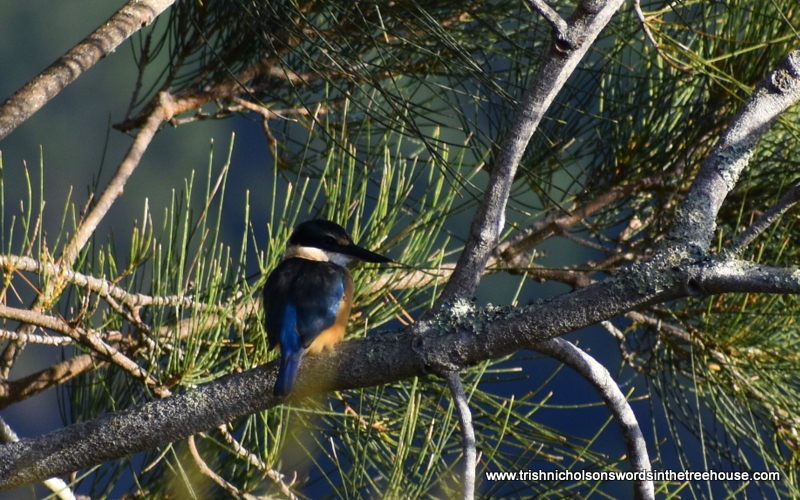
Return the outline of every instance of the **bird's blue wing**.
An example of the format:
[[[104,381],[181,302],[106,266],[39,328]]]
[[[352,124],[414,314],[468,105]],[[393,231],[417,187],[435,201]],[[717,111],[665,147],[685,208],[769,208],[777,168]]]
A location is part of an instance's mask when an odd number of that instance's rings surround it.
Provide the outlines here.
[[[295,271],[290,265],[286,264],[290,261],[283,261],[275,268],[269,276],[265,284],[263,292],[263,305],[265,313],[265,328],[267,332],[270,349],[274,348],[281,343],[281,333],[284,324],[286,307],[288,303],[288,293]]]
[[[288,301],[295,305],[297,313],[297,330],[302,347],[307,348],[322,331],[330,327],[335,323],[345,290],[346,277],[344,268],[330,263],[304,260],[301,264],[304,269],[296,275]]]
[[[295,307],[291,303],[287,303],[283,313],[281,328],[279,335],[281,348],[281,359],[279,370],[274,389],[274,395],[281,397],[288,396],[294,385],[299,367],[301,361],[306,350],[300,346],[296,329],[297,319]]]

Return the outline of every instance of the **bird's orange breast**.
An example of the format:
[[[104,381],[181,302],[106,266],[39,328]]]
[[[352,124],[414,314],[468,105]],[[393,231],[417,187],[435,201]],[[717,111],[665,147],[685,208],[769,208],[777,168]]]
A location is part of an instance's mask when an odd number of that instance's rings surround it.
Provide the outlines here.
[[[325,350],[332,349],[344,339],[352,305],[353,287],[353,281],[349,272],[345,267],[345,288],[335,322],[332,326],[322,331],[312,342],[307,349],[307,353],[313,355],[318,354]]]

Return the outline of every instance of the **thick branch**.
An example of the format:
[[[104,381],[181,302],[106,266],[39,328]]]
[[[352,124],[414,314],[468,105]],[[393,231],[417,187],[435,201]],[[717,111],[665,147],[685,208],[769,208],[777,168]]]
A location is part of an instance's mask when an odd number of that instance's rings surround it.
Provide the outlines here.
[[[712,259],[702,265],[694,268],[688,283],[689,289],[694,289],[693,293],[699,295],[707,295],[725,293],[757,293],[780,294],[800,294],[800,270],[768,266],[754,263],[749,261],[736,260]]]
[[[687,252],[694,256],[707,253],[716,227],[716,219],[720,208],[727,195],[734,187],[742,171],[748,164],[758,141],[777,117],[800,99],[800,51],[793,51],[780,66],[758,85],[739,113],[734,119],[704,162],[687,195],[680,207],[668,235],[668,241],[677,243]]]
[[[43,484],[49,489],[61,500],[76,500],[76,498],[66,483],[61,478],[53,477],[43,481]],[[19,439],[17,435],[11,427],[0,417],[0,443],[5,443],[17,442]]]
[[[0,141],[42,107],[46,103],[93,65],[112,52],[124,41],[132,35],[149,24],[176,0],[131,0],[98,29],[78,44],[4,102],[0,107]]]
[[[754,265],[734,271],[723,266],[703,261],[693,265],[663,270],[649,264],[638,265],[602,282],[556,297],[544,303],[524,307],[475,309],[464,303],[453,305],[446,316],[420,321],[403,330],[373,335],[365,339],[348,342],[326,355],[306,357],[291,399],[332,391],[375,386],[429,373],[460,369],[524,349],[535,349],[541,342],[638,308],[703,292],[743,291],[742,282],[763,292],[794,293],[800,289],[800,272],[783,271],[784,278],[793,278],[797,286],[779,286],[775,284],[775,270]],[[0,489],[9,489],[158,447],[285,402],[271,396],[278,366],[274,362],[240,373],[231,375],[176,396],[154,401],[140,407],[79,423],[43,436],[0,447]]]
[[[576,42],[573,49],[565,50],[561,45],[554,43],[545,58],[532,77],[531,84],[524,94],[492,166],[489,182],[472,222],[468,238],[453,275],[437,303],[438,307],[451,300],[473,296],[491,253],[497,244],[501,232],[505,224],[505,210],[517,168],[533,134],[545,113],[567,80],[599,34],[622,4],[622,0],[597,1],[589,9],[582,3],[570,19],[570,32]]]
[[[321,392],[379,385],[429,373],[433,365],[457,369],[533,346],[539,342],[650,302],[678,296],[670,292],[649,295],[636,292],[654,279],[636,285],[627,277],[628,287],[612,279],[557,298],[545,304],[506,311],[465,309],[458,319],[464,327],[453,329],[451,321],[423,321],[401,331],[345,343],[329,355],[309,357],[304,361],[293,395],[295,399]],[[180,395],[154,401],[143,406],[67,427],[45,436],[0,447],[0,488],[7,489],[38,481],[50,476],[70,472],[160,446],[218,426],[234,419],[283,403],[271,395],[276,375],[276,363],[270,363],[245,372],[228,376]]]
[[[753,134],[760,135],[775,115],[774,109],[786,107],[786,95],[799,92],[793,85],[798,73],[772,73],[770,82],[787,91],[774,96],[760,86],[740,116],[762,119],[763,127],[750,128],[751,135],[736,129],[744,126],[738,117],[722,142],[733,142],[714,150],[721,161],[707,161],[702,170],[707,178],[696,181],[671,233],[673,242],[699,249],[699,259],[677,266],[654,262],[635,265],[611,278],[539,304],[524,307],[474,309],[469,303],[453,299],[470,294],[483,271],[500,230],[513,172],[544,107],[529,109],[528,105],[547,93],[533,84],[508,139],[493,170],[488,193],[472,225],[470,241],[445,295],[449,307],[439,307],[442,312],[405,329],[346,343],[329,354],[305,358],[292,399],[319,393],[379,385],[429,373],[455,372],[477,362],[540,346],[541,342],[644,306],[690,296],[728,292],[797,293],[800,289],[800,272],[771,268],[750,263],[706,259],[707,239],[719,206],[752,152]],[[62,429],[48,435],[0,447],[0,488],[8,489],[161,446],[240,417],[283,403],[271,395],[277,367],[271,363],[203,385],[186,393]],[[607,2],[582,2],[579,14],[599,23],[589,13],[608,6]],[[551,56],[543,65],[553,64],[552,70],[564,71],[563,61]],[[761,102],[768,110],[766,118],[750,108]],[[549,74],[542,74],[541,79],[554,78]]]

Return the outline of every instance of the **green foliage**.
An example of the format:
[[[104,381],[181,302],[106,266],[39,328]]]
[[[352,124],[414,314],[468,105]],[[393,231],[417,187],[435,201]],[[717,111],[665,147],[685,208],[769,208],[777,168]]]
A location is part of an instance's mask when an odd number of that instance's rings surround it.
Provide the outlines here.
[[[206,173],[190,175],[167,207],[150,207],[147,201],[124,249],[112,237],[86,246],[75,269],[151,301],[139,309],[72,281],[53,300],[53,309],[66,319],[115,342],[150,377],[145,381],[114,364],[102,363],[61,389],[66,421],[86,420],[148,401],[158,387],[177,392],[271,360],[258,303],[265,276],[278,263],[293,225],[317,216],[344,224],[359,244],[390,255],[401,264],[386,272],[364,264],[354,269],[357,307],[348,331],[351,338],[375,335],[397,317],[405,320],[432,303],[461,247],[465,224],[479,200],[500,139],[542,53],[549,48],[550,28],[521,1],[263,2],[209,0],[178,2],[160,24],[133,43],[142,75],[133,100],[138,110],[149,110],[157,91],[168,89],[177,97],[215,96],[216,108],[202,116],[220,118],[258,108],[271,154],[270,182],[244,201],[244,219],[232,222],[224,211],[234,141],[223,166],[217,167],[212,153]],[[641,5],[657,51],[632,8],[623,8],[558,98],[525,155],[509,203],[507,236],[623,189],[564,232],[556,264],[539,248],[529,248],[531,265],[493,268],[522,276],[513,301],[543,294],[532,281],[548,278],[541,271],[570,271],[597,280],[628,262],[645,259],[663,237],[675,207],[726,124],[752,89],[797,43],[798,9],[794,0],[650,2]],[[746,492],[798,498],[800,396],[796,297],[728,296],[658,306],[643,312],[673,330],[632,322],[621,345],[626,363],[619,372],[649,391],[650,414],[658,441],[650,455],[688,469],[781,470],[783,482],[756,484]],[[460,439],[451,401],[441,381],[431,377],[317,398],[259,413],[196,437],[200,454],[215,472],[244,492],[269,496],[372,498],[451,498],[459,494]],[[540,361],[517,358],[487,361],[464,372],[480,450],[479,492],[489,497],[505,495],[542,498],[626,496],[611,485],[590,482],[494,484],[481,480],[484,470],[628,470],[623,456],[610,456],[601,443],[610,419],[593,420],[574,433],[540,422],[540,410],[571,412],[577,408],[550,403],[552,394],[571,390],[554,383],[558,369],[522,394],[504,395],[505,386]],[[719,249],[798,180],[797,112],[790,111],[767,133],[746,175],[719,214]],[[108,496],[119,477],[132,470],[135,490],[144,497],[223,497],[227,493],[201,473],[184,442],[133,459],[106,464],[87,479],[93,499]],[[52,263],[76,228],[79,212],[69,201],[60,214],[60,234],[47,240],[40,230],[42,172],[30,176],[21,214],[7,218],[6,195],[0,190],[2,251]],[[799,259],[794,216],[786,215],[747,256],[765,264],[793,266]],[[719,488],[658,483],[659,497],[721,497]],[[59,276],[39,272],[26,292],[7,275],[2,292],[20,303]],[[268,209],[267,236],[251,225],[250,206]],[[238,241],[222,241],[220,227],[235,224],[242,229]],[[247,94],[234,98],[224,90],[238,80],[247,84]],[[722,485],[722,495],[737,496],[741,485]],[[119,128],[137,128],[141,118],[134,115]],[[689,441],[701,446],[702,458],[691,455]],[[566,13],[574,5],[549,2]]]

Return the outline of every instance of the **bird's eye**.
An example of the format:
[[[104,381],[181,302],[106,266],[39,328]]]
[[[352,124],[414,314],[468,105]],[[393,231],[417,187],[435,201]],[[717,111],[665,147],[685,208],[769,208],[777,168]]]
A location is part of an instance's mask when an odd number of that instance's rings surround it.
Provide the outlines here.
[[[326,236],[324,240],[327,245],[331,245],[332,246],[337,245],[337,241],[334,237],[330,236]]]

